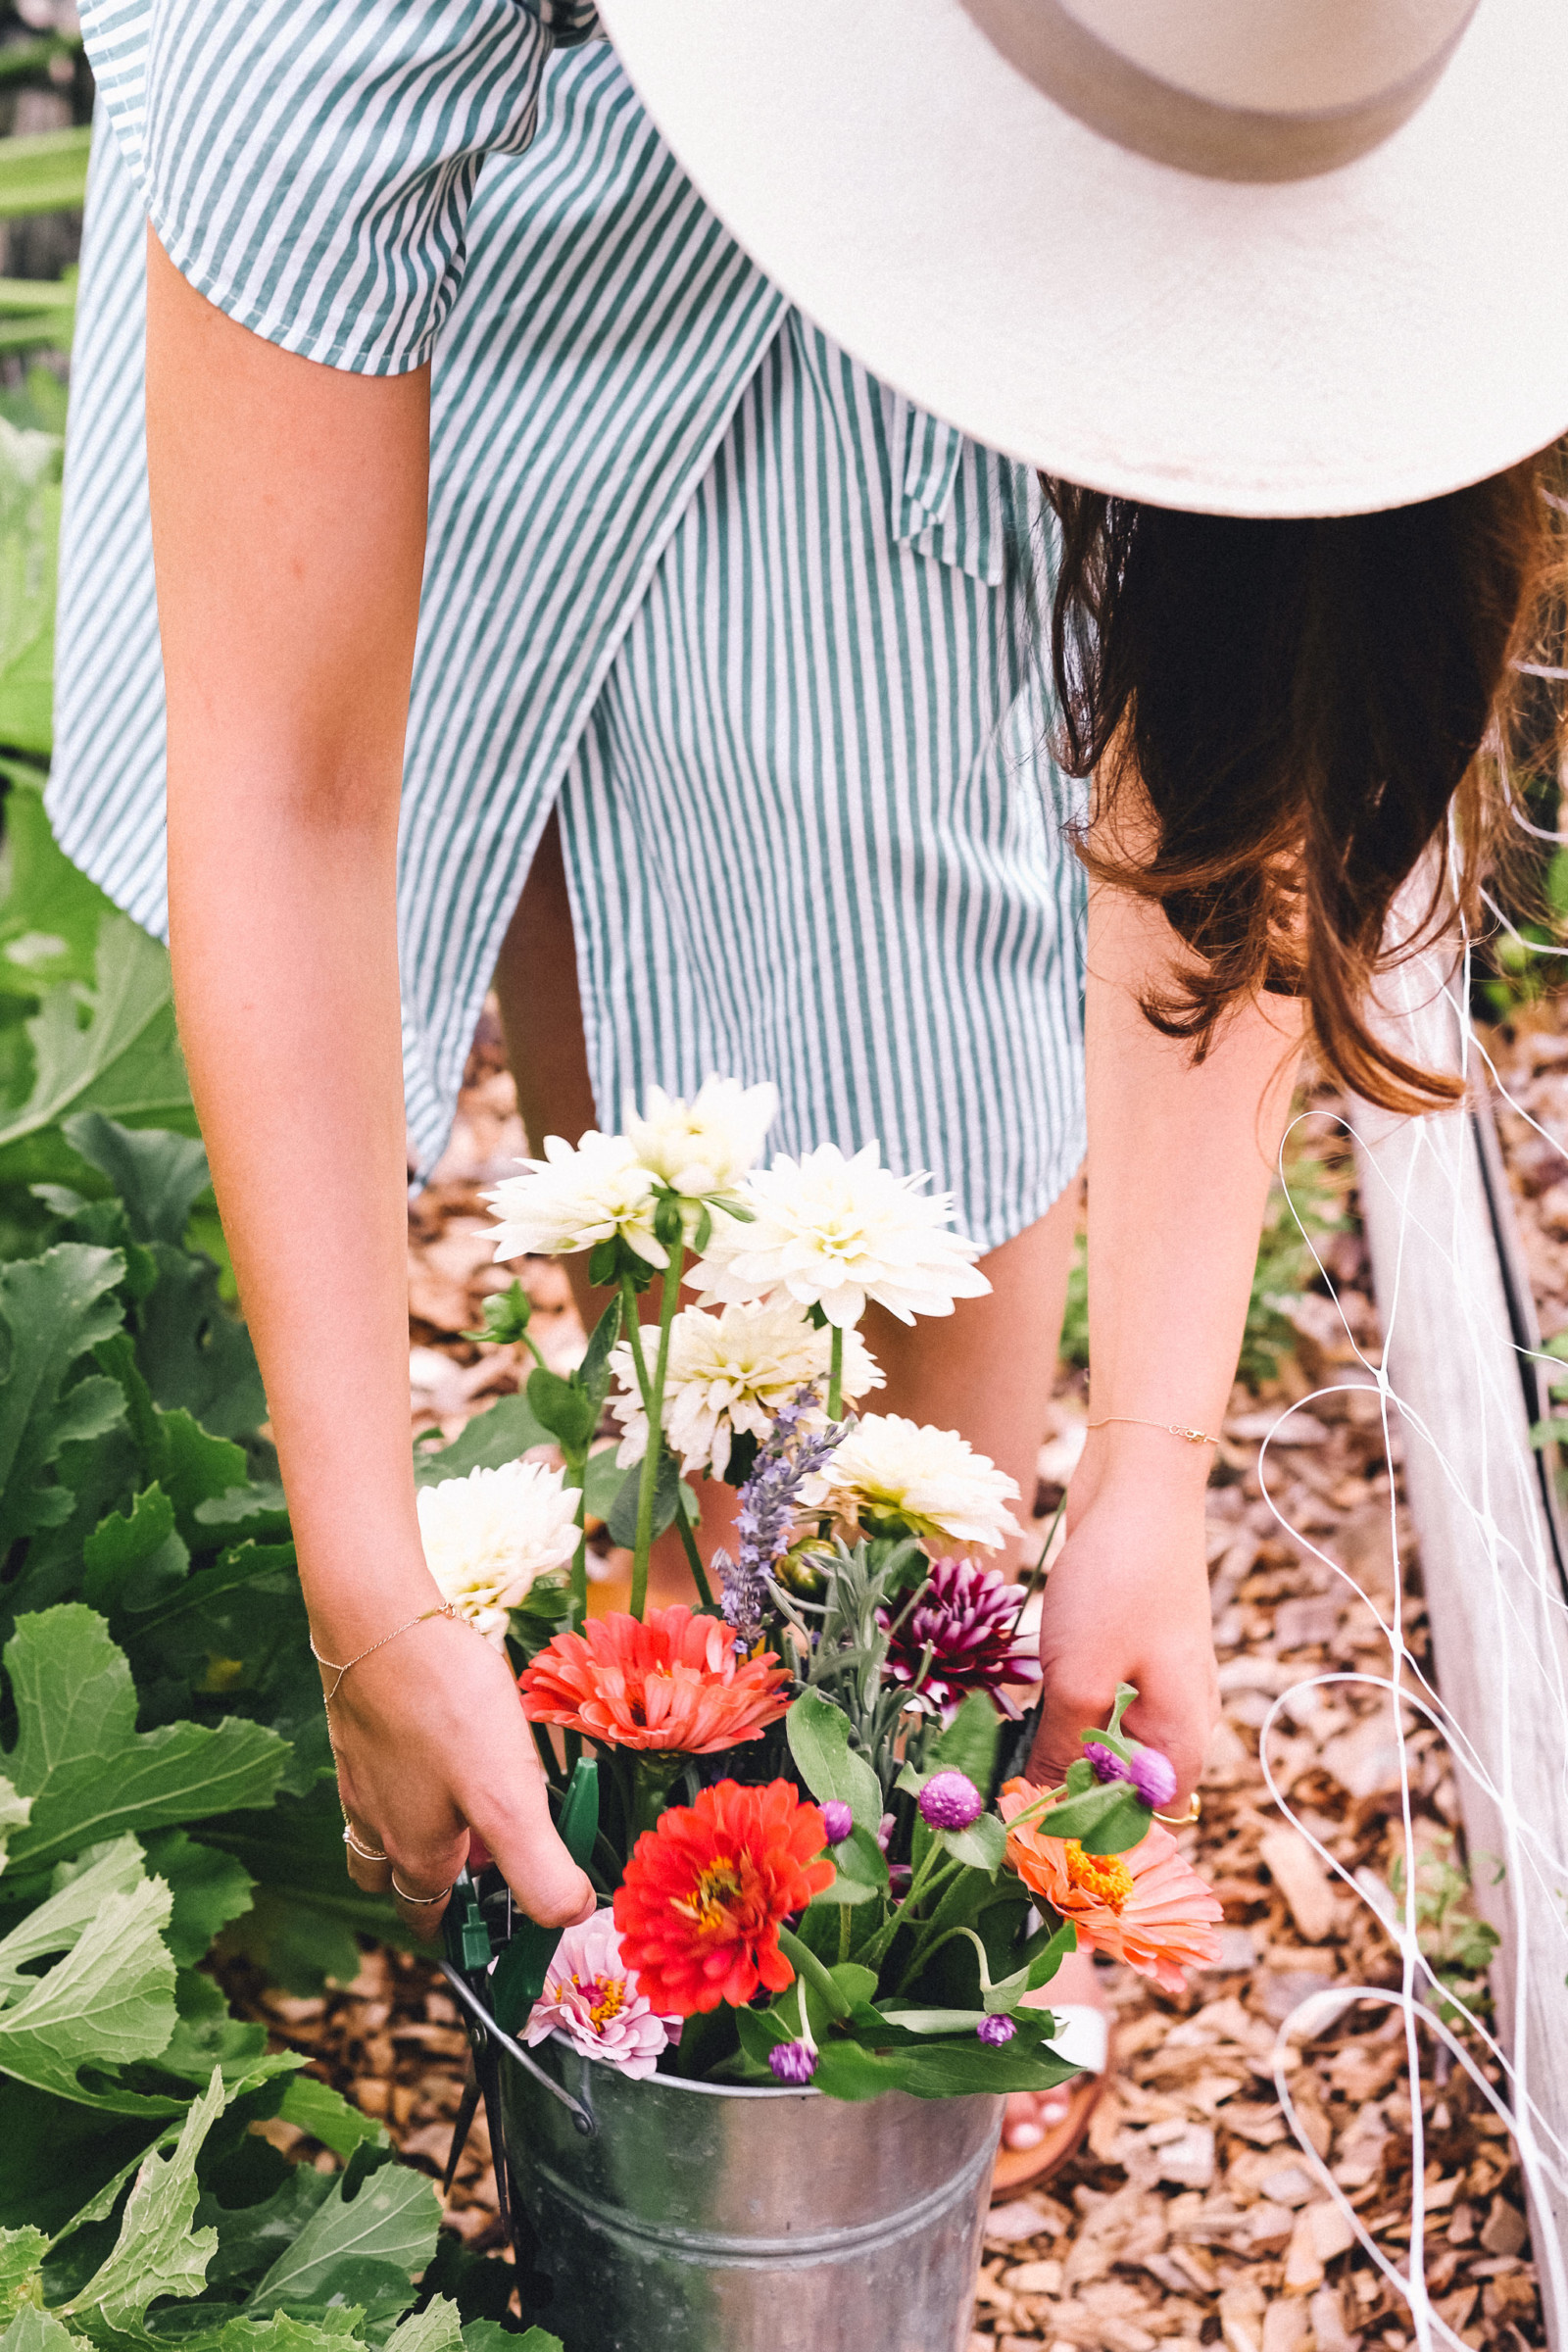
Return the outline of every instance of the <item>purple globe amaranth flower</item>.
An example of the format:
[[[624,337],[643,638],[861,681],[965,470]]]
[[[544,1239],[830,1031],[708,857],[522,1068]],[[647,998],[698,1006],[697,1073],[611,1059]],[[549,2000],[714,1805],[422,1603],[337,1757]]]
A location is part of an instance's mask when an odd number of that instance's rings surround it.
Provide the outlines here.
[[[1133,1768],[1127,1761],[1102,1742],[1089,1740],[1084,1743],[1084,1756],[1092,1765],[1097,1782],[1103,1785],[1115,1782],[1131,1783],[1133,1779]]]
[[[816,2070],[818,2053],[803,2040],[795,2040],[772,2047],[768,2054],[769,2069],[777,2081],[790,2086],[803,2087],[809,2083]]]
[[[1176,1792],[1177,1781],[1173,1766],[1164,1754],[1151,1747],[1140,1747],[1135,1752],[1130,1771],[1131,1782],[1141,1799],[1152,1810],[1170,1804]]]
[[[1016,2033],[1015,2022],[1009,2017],[1002,2014],[986,2015],[976,2029],[977,2038],[987,2045],[999,2047],[1010,2042]]]
[[[854,1828],[854,1816],[851,1806],[842,1800],[829,1800],[821,1806],[822,1817],[827,1843],[833,1847],[848,1839]]]
[[[917,1801],[920,1812],[927,1825],[936,1830],[960,1831],[969,1828],[984,1810],[984,1800],[974,1783],[962,1771],[946,1769],[934,1774],[920,1790]]]
[[[892,1635],[885,1673],[889,1681],[917,1690],[944,1717],[971,1690],[987,1690],[1003,1711],[1015,1718],[1020,1710],[1002,1690],[1002,1684],[1039,1681],[1041,1666],[1030,1648],[1018,1645],[1017,1622],[1023,1603],[1023,1588],[1007,1584],[999,1570],[958,1558],[933,1562],[928,1589]],[[879,1623],[886,1629],[894,1622],[886,1610],[878,1612]]]

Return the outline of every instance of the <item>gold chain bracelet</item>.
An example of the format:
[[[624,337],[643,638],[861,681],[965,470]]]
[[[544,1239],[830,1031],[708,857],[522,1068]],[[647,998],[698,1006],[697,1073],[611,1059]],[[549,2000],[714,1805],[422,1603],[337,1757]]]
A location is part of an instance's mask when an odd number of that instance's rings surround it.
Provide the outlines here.
[[[1199,1429],[1175,1424],[1166,1424],[1140,1416],[1112,1415],[1086,1424],[1091,1431],[1115,1423],[1143,1426],[1162,1430],[1190,1444],[1218,1446],[1220,1440]]]

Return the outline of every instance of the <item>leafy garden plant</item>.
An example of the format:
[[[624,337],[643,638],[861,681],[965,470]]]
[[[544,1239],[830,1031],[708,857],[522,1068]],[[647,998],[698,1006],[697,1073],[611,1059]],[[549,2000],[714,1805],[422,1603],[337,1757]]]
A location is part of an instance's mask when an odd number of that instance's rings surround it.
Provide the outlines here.
[[[513,1658],[563,1830],[604,1898],[593,1919],[556,1938],[524,1922],[492,1960],[490,1931],[511,1914],[503,1886],[481,1877],[465,1918],[470,1982],[484,1979],[500,2025],[540,2044],[556,2036],[631,2076],[803,2086],[857,2100],[896,2087],[925,2097],[1047,2089],[1072,2070],[1052,2048],[1055,2021],[1038,1997],[1079,1940],[1180,1986],[1185,1967],[1213,1960],[1219,1906],[1153,1815],[1176,1791],[1171,1766],[1121,1729],[1129,1688],[1057,1789],[1035,1789],[1018,1774],[1029,1742],[1017,1696],[1040,1672],[1018,1638],[1023,1590],[972,1558],[1014,1532],[1015,1486],[955,1433],[854,1408],[883,1378],[858,1328],[870,1300],[908,1320],[982,1289],[975,1247],[952,1231],[948,1200],[882,1167],[875,1145],[849,1158],[832,1146],[757,1167],[774,1092],[711,1078],[690,1104],[658,1095],[622,1135],[557,1140],[493,1194],[500,1256],[583,1250],[612,1298],[576,1373],[531,1372],[526,1406],[558,1442],[562,1468],[483,1466],[425,1490],[432,1566],[450,1600]],[[581,1517],[605,1418],[619,1429],[617,1514],[633,1552],[630,1611],[591,1617]],[[651,1544],[672,1526],[685,1545],[700,1603],[648,1608]],[[698,1491],[732,1495],[733,1534],[704,1569]]]

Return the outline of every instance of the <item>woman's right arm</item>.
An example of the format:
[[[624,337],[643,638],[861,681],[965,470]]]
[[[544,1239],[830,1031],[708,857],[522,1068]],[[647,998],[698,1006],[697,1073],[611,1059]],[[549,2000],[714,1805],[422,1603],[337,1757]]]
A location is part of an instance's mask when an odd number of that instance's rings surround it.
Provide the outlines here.
[[[171,940],[180,1031],[228,1241],[268,1394],[315,1639],[323,1657],[347,1661],[441,1599],[422,1558],[415,1504],[407,1387],[406,1166],[396,930],[396,839],[404,739],[423,555],[428,441],[428,371],[380,378],[340,371],[278,350],[224,316],[188,285],[149,235],[147,360],[148,459],[169,721],[168,788]],[[465,1625],[435,1617],[357,1664],[330,1707],[345,1806],[361,1844],[386,1852],[402,1886],[425,1895],[449,1885],[476,1829],[531,1916],[558,1925],[591,1908],[592,1891],[551,1828],[541,1769],[505,1660]],[[349,1857],[360,1885],[384,1890],[389,1865]],[[412,1925],[432,1934],[442,1906],[399,1906]]]

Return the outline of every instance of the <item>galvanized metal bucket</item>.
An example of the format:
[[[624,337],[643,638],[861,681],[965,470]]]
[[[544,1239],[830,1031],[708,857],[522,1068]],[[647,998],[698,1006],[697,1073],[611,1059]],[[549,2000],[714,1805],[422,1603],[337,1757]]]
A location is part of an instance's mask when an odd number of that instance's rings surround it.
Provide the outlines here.
[[[896,2091],[854,2105],[808,2090],[728,2087],[654,2078],[636,2082],[554,2038],[522,2064],[501,2057],[506,2137],[514,2181],[554,2293],[534,2316],[573,2352],[964,2352],[980,2255],[985,2201],[1004,2101],[983,2095],[925,2102]]]

